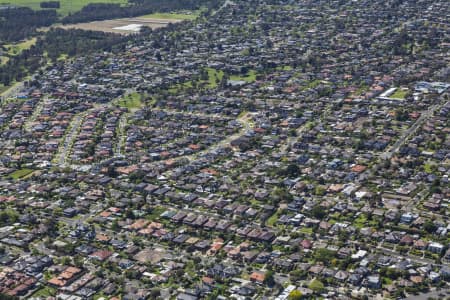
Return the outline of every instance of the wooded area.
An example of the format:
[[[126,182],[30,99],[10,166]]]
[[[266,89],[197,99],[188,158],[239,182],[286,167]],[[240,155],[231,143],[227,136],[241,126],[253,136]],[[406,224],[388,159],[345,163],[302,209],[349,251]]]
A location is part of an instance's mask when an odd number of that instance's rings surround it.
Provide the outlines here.
[[[57,21],[57,15],[55,10],[47,10],[33,11],[32,9],[23,7],[25,8],[8,8],[0,10],[0,44],[19,41],[36,34],[36,29],[40,27],[50,26],[52,24]]]
[[[0,67],[0,83],[6,86],[10,85],[13,81],[20,81],[26,76],[34,72],[43,64],[46,59],[56,62],[61,55],[66,55],[73,56],[79,54],[84,54],[99,50],[110,50],[114,47],[119,47],[130,38],[129,37],[108,33],[92,31],[76,30],[51,29],[42,37],[38,38],[37,42],[30,49],[24,50],[18,55],[11,57],[9,61],[4,65]]]

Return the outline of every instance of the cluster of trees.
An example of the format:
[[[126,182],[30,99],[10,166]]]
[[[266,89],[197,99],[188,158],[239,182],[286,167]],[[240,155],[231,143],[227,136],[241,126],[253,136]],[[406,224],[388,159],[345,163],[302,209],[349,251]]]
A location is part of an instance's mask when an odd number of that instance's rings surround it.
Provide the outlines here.
[[[395,116],[396,120],[399,121],[403,122],[409,119],[409,114],[407,110],[403,109],[398,109],[397,111],[396,109]]]
[[[57,28],[52,29],[45,33],[44,37],[38,39],[35,45],[15,56],[12,56],[8,62],[0,67],[0,83],[6,86],[15,81],[20,81],[26,76],[36,71],[43,64],[42,57],[47,53],[47,58],[54,62],[62,55],[66,55],[71,56],[90,53],[94,51],[101,50],[109,51],[116,47],[120,47],[126,44],[129,38],[124,36],[110,33],[97,32],[72,29],[66,30]]]
[[[6,294],[0,293],[0,300],[16,300],[17,298],[17,300],[20,298],[13,296],[11,296]]]
[[[57,15],[55,10],[48,10],[34,11],[29,8],[22,7],[18,8],[8,8],[0,10],[0,43],[16,42],[26,38],[35,34],[38,27],[48,26],[54,23],[57,19]]]
[[[88,53],[98,50],[111,51],[113,47],[118,47],[129,39],[128,37],[110,33],[103,32],[79,30],[75,29],[67,30],[56,28],[47,32],[45,36],[45,40],[40,40],[36,46],[40,47],[48,53],[48,57],[54,61],[59,58],[61,54],[65,54],[71,56]]]
[[[62,23],[65,24],[85,22],[91,21],[125,17],[133,17],[145,14],[149,14],[155,12],[167,12],[179,10],[195,10],[201,7],[208,7],[210,8],[218,6],[221,0],[187,0],[183,1],[175,0],[130,0],[130,5],[123,7],[119,4],[101,3],[93,3],[83,7],[81,11],[69,15],[62,19]]]
[[[293,178],[297,177],[301,174],[300,169],[297,164],[289,164],[286,168],[282,169],[279,170],[278,174],[281,176],[288,176],[289,178]]]
[[[0,225],[3,226],[8,225],[14,223],[18,220],[19,216],[17,212],[13,210],[9,209],[2,209],[2,210],[0,213]]]
[[[30,49],[31,50],[25,50],[20,54],[16,56],[11,57],[8,62],[0,67],[0,84],[8,86],[15,81],[21,81],[30,71],[30,73],[38,69],[40,65],[40,59],[34,51]]]
[[[402,29],[399,33],[394,36],[392,44],[392,51],[394,55],[404,55],[408,56],[420,51],[438,47],[439,43],[445,38],[444,30],[440,30],[427,24],[420,24],[427,30],[426,34],[422,34],[410,33],[406,29]]]
[[[59,9],[60,7],[60,2],[58,1],[45,1],[40,3],[40,7],[44,9]]]

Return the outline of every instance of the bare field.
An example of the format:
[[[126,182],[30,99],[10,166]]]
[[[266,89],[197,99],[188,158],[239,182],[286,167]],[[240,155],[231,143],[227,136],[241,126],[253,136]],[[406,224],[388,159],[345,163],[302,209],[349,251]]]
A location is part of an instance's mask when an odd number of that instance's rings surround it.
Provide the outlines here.
[[[136,18],[128,18],[111,20],[99,21],[66,25],[57,25],[57,27],[67,29],[78,29],[98,31],[117,33],[126,35],[131,34],[138,32],[141,27],[149,27],[153,29],[164,27],[171,23],[176,23],[184,20],[178,19],[161,19],[138,17]]]

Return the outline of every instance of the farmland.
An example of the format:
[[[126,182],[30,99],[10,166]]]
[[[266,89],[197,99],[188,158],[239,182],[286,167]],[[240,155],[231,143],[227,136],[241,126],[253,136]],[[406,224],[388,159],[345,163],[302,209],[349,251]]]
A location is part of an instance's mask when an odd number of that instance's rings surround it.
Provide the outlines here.
[[[72,1],[60,1],[61,6],[57,11],[59,15],[65,16],[71,13],[81,10],[81,8],[92,2],[99,3],[108,3],[123,4],[127,4],[127,0],[94,0],[96,1],[88,0],[76,0]],[[41,10],[40,6],[41,0],[10,0],[8,1],[2,1],[1,4],[5,4],[30,7],[35,10]]]

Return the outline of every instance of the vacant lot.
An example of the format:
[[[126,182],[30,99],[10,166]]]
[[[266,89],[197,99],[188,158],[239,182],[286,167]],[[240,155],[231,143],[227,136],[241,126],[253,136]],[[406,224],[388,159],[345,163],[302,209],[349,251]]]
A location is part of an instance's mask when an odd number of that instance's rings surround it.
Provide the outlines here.
[[[138,17],[136,18],[128,18],[111,20],[99,21],[84,23],[65,25],[59,27],[67,29],[70,28],[98,31],[109,32],[124,34],[129,34],[136,33],[142,27],[149,27],[153,29],[164,27],[171,23],[175,23],[183,20],[177,19],[159,19],[143,17]]]
[[[70,13],[79,11],[83,7],[90,3],[111,3],[126,4],[129,2],[126,0],[98,0],[92,1],[94,0],[72,0],[70,1],[60,1],[60,9],[57,10],[58,14],[64,16]],[[45,0],[0,0],[0,5],[5,4],[29,7],[35,10],[40,10],[40,2]]]

